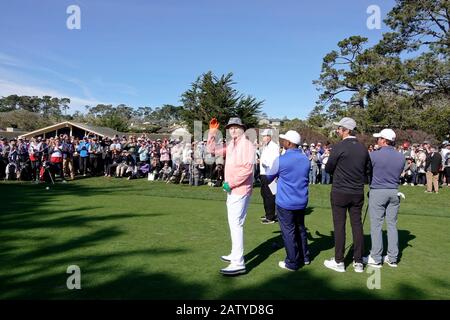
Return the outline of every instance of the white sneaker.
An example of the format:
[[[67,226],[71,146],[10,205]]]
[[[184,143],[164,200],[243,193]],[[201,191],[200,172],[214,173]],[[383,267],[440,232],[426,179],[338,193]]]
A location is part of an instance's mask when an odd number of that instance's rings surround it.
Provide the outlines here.
[[[414,183],[411,183],[411,186],[415,186]]]
[[[376,263],[374,259],[369,255],[370,256],[364,257],[363,258],[363,263],[369,266],[376,268],[381,268],[382,266],[381,261],[380,263]]]
[[[296,270],[288,268],[285,263],[285,261],[279,261],[278,266],[283,269],[285,269],[289,271],[296,271]]]
[[[361,263],[353,262],[354,271],[358,273],[362,273],[364,268],[363,264]]]
[[[397,264],[397,262],[392,262],[390,261],[388,256],[385,256],[383,260],[385,264],[386,263],[391,267],[397,268],[395,267],[399,266]]]
[[[331,260],[326,260],[324,261],[324,265],[328,268],[338,272],[345,272],[345,266],[343,262],[339,263],[336,262],[334,258],[329,259]]]
[[[406,182],[402,185],[406,186],[408,184]]]
[[[246,273],[246,269],[244,264],[244,266],[239,266],[231,264],[229,266],[220,270],[220,274],[221,273],[224,275],[237,275]]]

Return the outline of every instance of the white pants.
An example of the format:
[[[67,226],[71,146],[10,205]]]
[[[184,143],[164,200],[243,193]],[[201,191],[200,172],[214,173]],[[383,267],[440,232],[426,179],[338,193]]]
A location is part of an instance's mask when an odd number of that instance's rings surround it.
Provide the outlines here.
[[[236,266],[241,267],[245,266],[244,261],[244,246],[243,227],[247,213],[248,204],[249,204],[251,195],[238,195],[228,194],[227,199],[227,205],[228,223],[229,223],[232,246],[231,254],[229,255],[232,265]]]

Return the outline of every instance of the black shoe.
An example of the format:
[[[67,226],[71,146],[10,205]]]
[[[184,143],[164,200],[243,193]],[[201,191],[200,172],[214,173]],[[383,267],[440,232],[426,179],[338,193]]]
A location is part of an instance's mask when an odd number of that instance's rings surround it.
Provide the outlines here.
[[[273,224],[277,222],[274,220],[264,219],[260,222],[263,224]]]

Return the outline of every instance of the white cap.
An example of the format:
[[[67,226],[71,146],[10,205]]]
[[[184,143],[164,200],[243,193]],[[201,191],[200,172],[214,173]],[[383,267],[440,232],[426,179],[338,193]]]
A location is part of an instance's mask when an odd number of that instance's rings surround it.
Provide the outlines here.
[[[281,139],[283,139],[292,142],[293,144],[300,145],[301,141],[301,137],[299,133],[293,130],[289,130],[286,134],[282,134],[278,137]]]
[[[273,134],[271,129],[264,129],[261,134],[263,136],[272,136]]]
[[[384,129],[379,133],[377,133],[373,134],[373,137],[377,138],[381,138],[379,137],[386,139],[390,141],[395,141],[396,137],[396,136],[395,132],[391,129]]]
[[[333,124],[337,126],[346,128],[350,130],[354,130],[356,126],[356,123],[354,119],[348,117],[344,117],[338,122],[333,122]]]

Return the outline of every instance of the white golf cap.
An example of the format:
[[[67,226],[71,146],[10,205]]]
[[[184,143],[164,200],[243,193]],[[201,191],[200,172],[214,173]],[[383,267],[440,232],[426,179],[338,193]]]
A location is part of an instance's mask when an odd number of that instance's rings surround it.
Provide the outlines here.
[[[272,136],[273,134],[271,129],[264,129],[261,134],[263,136]]]
[[[333,122],[333,124],[339,127],[343,127],[348,129],[350,130],[354,130],[356,126],[356,123],[354,119],[348,117],[344,117],[338,122]]]
[[[390,141],[395,141],[396,137],[396,136],[395,132],[391,129],[383,129],[381,132],[373,134],[373,137],[377,138],[381,138],[379,137],[386,139]]]
[[[279,138],[282,139],[289,141],[294,144],[299,145],[300,145],[301,141],[301,137],[299,133],[293,130],[289,130],[286,134],[280,134]]]

